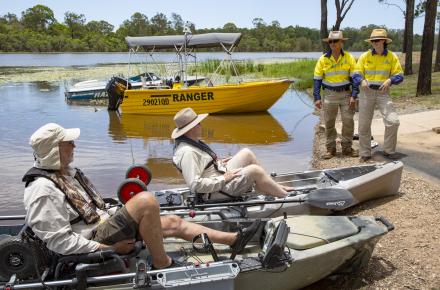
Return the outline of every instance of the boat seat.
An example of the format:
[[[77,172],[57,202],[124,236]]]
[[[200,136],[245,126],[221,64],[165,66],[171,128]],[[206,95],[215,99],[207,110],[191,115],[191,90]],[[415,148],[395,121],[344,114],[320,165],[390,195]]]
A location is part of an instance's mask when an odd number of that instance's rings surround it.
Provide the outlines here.
[[[358,227],[347,217],[341,216],[329,216],[324,218],[321,216],[295,216],[293,217],[289,217],[286,221],[290,229],[288,236],[286,245],[290,248],[297,250],[305,250],[319,246],[351,236],[358,233],[359,231]]]

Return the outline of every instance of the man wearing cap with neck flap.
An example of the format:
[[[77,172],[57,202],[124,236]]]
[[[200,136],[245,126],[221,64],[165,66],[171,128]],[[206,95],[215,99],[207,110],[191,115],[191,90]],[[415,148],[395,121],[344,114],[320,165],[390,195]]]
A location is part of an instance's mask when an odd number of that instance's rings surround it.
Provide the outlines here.
[[[389,89],[392,84],[397,85],[403,81],[403,71],[398,58],[394,53],[387,49],[387,45],[393,41],[387,37],[386,29],[374,29],[371,34],[370,39],[364,40],[372,45],[372,49],[362,54],[358,60],[353,78],[353,80],[356,86],[361,86],[361,90],[359,100],[359,129],[360,161],[365,162],[371,159],[371,125],[375,107],[377,106],[382,116],[385,125],[384,144],[384,156],[394,159],[396,157],[395,153],[397,141],[397,133],[399,125],[399,119],[389,95]]]
[[[73,155],[75,146],[74,142],[80,135],[80,129],[65,129],[56,123],[49,123],[38,129],[30,138],[30,144],[34,150],[35,163],[33,168],[28,171],[22,179],[26,184],[24,195],[24,201],[26,212],[26,223],[41,240],[46,243],[48,249],[60,254],[78,254],[92,252],[97,250],[111,248],[119,254],[125,254],[133,250],[135,239],[139,237],[143,239],[152,257],[153,267],[158,269],[177,265],[166,253],[163,244],[163,237],[178,237],[189,241],[199,234],[207,233],[212,241],[229,245],[237,252],[241,251],[259,227],[259,220],[255,221],[252,225],[238,233],[230,233],[213,230],[197,224],[187,222],[175,215],[160,216],[160,211],[158,203],[153,195],[147,192],[138,193],[121,208],[110,207],[103,199],[97,190],[79,169],[70,167],[73,160]]]
[[[287,197],[287,191],[294,189],[293,188],[282,186],[275,182],[267,175],[265,171],[260,165],[255,155],[251,150],[246,148],[241,150],[231,158],[220,160],[212,149],[201,140],[201,123],[209,114],[196,114],[192,108],[184,108],[175,115],[174,119],[176,127],[172,133],[172,138],[176,140],[173,161],[173,162],[182,173],[186,183],[192,192],[199,195],[205,200],[234,199],[251,191],[254,186],[258,192],[277,197]]]
[[[354,58],[349,52],[342,50],[343,42],[348,39],[343,37],[342,31],[331,31],[328,38],[322,40],[328,43],[331,50],[320,57],[315,67],[314,76],[314,89],[313,93],[315,101],[316,108],[323,109],[323,115],[325,124],[326,144],[326,153],[322,158],[329,159],[335,156],[337,151],[336,146],[336,142],[337,132],[335,126],[336,119],[339,109],[341,113],[342,127],[341,137],[342,155],[353,157],[358,157],[358,151],[352,148],[352,144],[354,128],[354,122],[353,118],[354,114],[355,102],[358,92],[358,88],[352,85],[352,76],[356,63]],[[324,105],[321,100],[321,87],[323,88],[324,96]]]

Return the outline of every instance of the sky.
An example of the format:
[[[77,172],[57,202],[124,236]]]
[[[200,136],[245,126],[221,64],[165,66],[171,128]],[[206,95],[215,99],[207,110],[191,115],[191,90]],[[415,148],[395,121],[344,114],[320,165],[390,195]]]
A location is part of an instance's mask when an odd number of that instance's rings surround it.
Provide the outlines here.
[[[35,5],[40,4],[47,6],[53,10],[56,18],[59,22],[63,22],[65,12],[69,11],[79,14],[84,14],[87,21],[94,20],[104,20],[112,24],[117,28],[123,21],[128,19],[136,12],[144,13],[149,19],[157,13],[164,13],[170,20],[172,12],[180,15],[184,21],[192,21],[199,28],[218,28],[229,22],[233,23],[238,27],[245,27],[252,28],[252,19],[261,18],[268,24],[275,20],[279,22],[281,27],[294,26],[301,26],[319,29],[320,25],[320,0],[222,0],[187,0],[183,1],[169,0],[142,1],[138,0],[63,0],[0,0],[0,14],[13,13],[20,17],[22,12]],[[358,28],[370,24],[383,25],[391,29],[404,29],[404,18],[402,12],[394,6],[379,4],[377,0],[356,0],[343,22],[341,28],[348,27]],[[328,24],[330,28],[334,23],[336,16],[334,1],[328,0]],[[423,17],[419,17],[414,24],[414,33],[423,34]],[[404,0],[389,0],[388,2],[400,5],[404,8]]]

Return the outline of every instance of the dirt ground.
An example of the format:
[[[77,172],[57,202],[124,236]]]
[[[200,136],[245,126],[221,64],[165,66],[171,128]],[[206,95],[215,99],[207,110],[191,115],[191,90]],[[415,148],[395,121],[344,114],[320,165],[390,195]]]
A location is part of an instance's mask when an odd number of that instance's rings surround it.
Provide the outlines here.
[[[383,215],[395,225],[395,230],[382,237],[375,249],[369,264],[361,272],[346,276],[339,276],[329,277],[305,288],[309,290],[314,289],[440,289],[440,183],[435,179],[431,179],[412,171],[405,166],[398,195],[367,202],[340,214],[347,215]],[[350,158],[339,156],[326,161],[319,157],[325,153],[325,137],[323,131],[317,125],[314,147],[313,167],[319,169],[356,165],[360,163],[358,158]],[[434,135],[426,132],[411,136],[399,136],[399,146],[415,147],[419,150],[427,150],[439,159],[440,153],[423,143]],[[377,152],[373,156],[375,162],[387,161]],[[354,141],[353,147],[358,148],[358,142]]]

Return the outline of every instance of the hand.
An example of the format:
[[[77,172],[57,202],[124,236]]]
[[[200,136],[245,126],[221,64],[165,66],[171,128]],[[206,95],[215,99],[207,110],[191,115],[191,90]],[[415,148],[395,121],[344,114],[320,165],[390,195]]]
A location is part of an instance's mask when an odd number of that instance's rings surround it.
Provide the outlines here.
[[[384,92],[388,90],[391,85],[391,81],[392,80],[388,79],[379,87],[379,91],[380,90]]]
[[[367,80],[362,80],[361,85],[362,89],[369,89],[368,85],[369,85]]]
[[[136,239],[126,239],[128,240],[124,240],[117,242],[114,244],[110,246],[109,245],[101,244],[100,245],[99,249],[104,250],[109,249],[113,249],[116,253],[124,255],[129,253],[134,250],[135,240]]]
[[[223,164],[227,164],[227,162],[233,157],[228,157],[221,160],[222,165]]]
[[[230,171],[225,172],[224,177],[226,182],[228,182],[233,179],[241,175],[241,173],[239,173],[241,170],[241,168],[236,168],[238,169],[234,169]]]
[[[316,105],[314,106],[318,109],[321,109],[322,108],[322,104],[321,100],[316,100],[314,104]]]
[[[349,100],[348,105],[349,103],[349,108],[353,110],[355,109],[355,107],[356,101],[354,97],[350,97]]]

